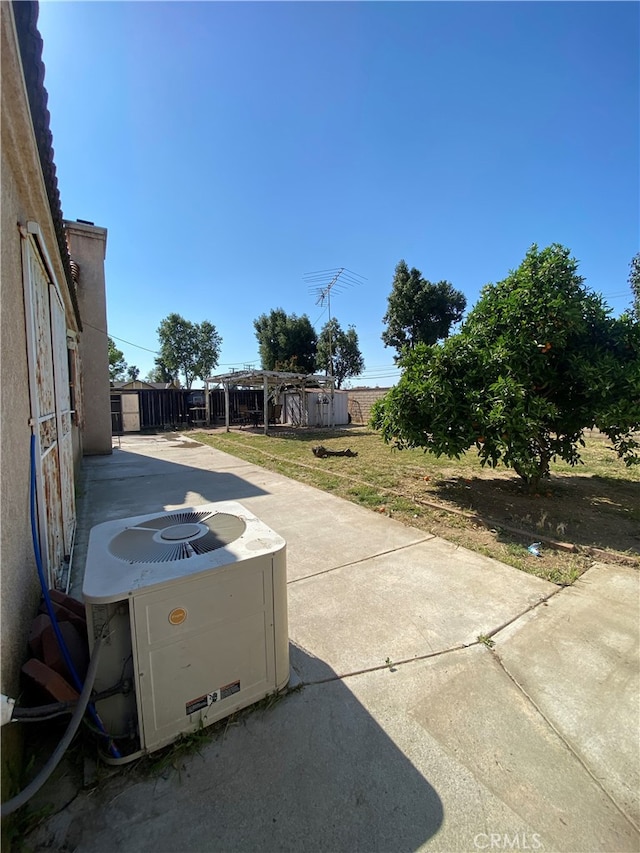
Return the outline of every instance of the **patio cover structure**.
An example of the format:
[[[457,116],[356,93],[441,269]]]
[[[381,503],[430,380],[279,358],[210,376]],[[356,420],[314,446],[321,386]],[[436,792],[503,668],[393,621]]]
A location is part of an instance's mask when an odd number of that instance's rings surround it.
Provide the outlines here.
[[[225,423],[226,431],[230,432],[229,391],[231,387],[238,387],[263,390],[263,414],[264,434],[268,434],[268,404],[269,396],[277,397],[281,391],[287,388],[297,388],[302,392],[307,387],[315,387],[328,388],[333,398],[334,377],[330,376],[263,370],[244,370],[213,376],[205,380],[206,419],[210,423],[210,408],[209,391],[211,386],[222,385],[224,389],[225,413]],[[333,427],[333,405],[331,405],[331,425]]]

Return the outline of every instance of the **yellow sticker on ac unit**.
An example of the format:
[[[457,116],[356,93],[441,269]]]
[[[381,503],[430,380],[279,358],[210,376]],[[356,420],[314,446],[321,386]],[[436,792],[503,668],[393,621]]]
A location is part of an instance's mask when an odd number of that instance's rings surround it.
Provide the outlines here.
[[[186,620],[187,616],[187,612],[185,608],[179,607],[173,609],[169,614],[168,618],[170,623],[173,625],[180,625]]]

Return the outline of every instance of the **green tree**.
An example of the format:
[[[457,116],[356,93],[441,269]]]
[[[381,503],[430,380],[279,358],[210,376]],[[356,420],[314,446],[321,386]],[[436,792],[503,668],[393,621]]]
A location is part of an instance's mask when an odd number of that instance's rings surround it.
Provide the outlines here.
[[[326,374],[334,376],[336,388],[340,389],[345,379],[358,375],[364,371],[364,360],[359,348],[358,337],[354,327],[350,326],[347,331],[343,331],[338,321],[333,317],[322,329],[317,341],[317,369],[324,370]]]
[[[302,373],[313,373],[315,369],[317,338],[315,330],[306,314],[299,317],[295,314],[287,315],[282,308],[272,310],[269,314],[262,314],[253,322],[258,343],[262,369],[288,371]]]
[[[194,380],[207,378],[218,363],[222,340],[215,328],[209,321],[194,323],[185,319],[177,313],[170,313],[160,324],[157,331],[160,342],[160,360],[174,376],[183,375],[185,387],[190,389]]]
[[[637,452],[640,446],[632,434],[640,428],[640,325],[627,316],[613,320],[600,295],[587,290],[567,249],[556,244],[540,251],[533,245],[519,268],[498,284],[487,285],[458,333],[439,346],[420,345],[403,360],[404,371],[398,385],[373,408],[372,424],[381,430],[385,440],[401,447],[422,447],[437,454],[456,458],[474,446],[483,465],[512,467],[533,491],[550,475],[550,462],[558,458],[574,466],[579,463],[584,428],[597,427],[610,438],[619,456],[629,464],[639,461]]]
[[[109,335],[108,340],[109,379],[111,383],[118,381],[124,380],[128,366],[124,358],[123,352],[117,348],[113,340]]]
[[[447,338],[453,325],[460,321],[466,307],[466,299],[463,293],[457,290],[447,281],[432,283],[422,277],[422,273],[416,268],[409,269],[405,261],[401,260],[396,267],[387,309],[382,321],[388,326],[382,334],[384,345],[398,350],[396,360],[400,359],[404,352],[412,349],[418,344],[434,344],[439,340]]]
[[[637,253],[633,258],[630,264],[630,269],[628,281],[632,291],[633,299],[631,309],[632,315],[637,322],[640,322],[640,253]]]
[[[126,372],[126,376],[128,380],[134,381],[139,377],[140,371],[135,365],[128,365]]]
[[[154,367],[147,375],[146,379],[148,382],[167,383],[173,382],[177,377],[177,373],[172,372],[161,359],[158,357],[154,359]]]

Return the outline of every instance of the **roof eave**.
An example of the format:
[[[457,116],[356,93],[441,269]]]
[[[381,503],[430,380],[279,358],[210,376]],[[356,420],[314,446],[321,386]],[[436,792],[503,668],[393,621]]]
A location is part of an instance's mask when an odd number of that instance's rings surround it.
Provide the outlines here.
[[[24,78],[37,148],[58,248],[78,328],[82,331],[82,324],[76,288],[71,269],[70,257],[65,234],[58,182],[54,158],[53,139],[50,127],[50,114],[47,107],[48,94],[44,85],[45,67],[42,58],[43,41],[37,27],[38,11],[38,3],[33,0],[11,0]]]

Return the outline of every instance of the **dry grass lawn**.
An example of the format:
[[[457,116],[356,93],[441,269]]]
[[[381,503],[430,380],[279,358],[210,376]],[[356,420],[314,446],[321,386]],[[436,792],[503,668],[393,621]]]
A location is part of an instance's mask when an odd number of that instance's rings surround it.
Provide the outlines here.
[[[275,427],[268,436],[254,430],[217,431],[190,433],[195,439],[243,459],[367,507],[558,584],[570,584],[597,559],[621,562],[640,568],[640,465],[628,469],[608,447],[608,440],[597,434],[589,434],[583,454],[584,464],[574,468],[560,462],[553,465],[553,475],[542,494],[532,496],[522,488],[520,478],[508,469],[483,469],[472,452],[457,462],[420,451],[397,451],[384,444],[379,435],[367,428],[353,427],[332,430],[310,430]],[[331,450],[351,449],[359,455],[355,458],[341,457],[315,458],[311,447],[320,444]],[[539,558],[526,550],[533,542],[541,542]]]

